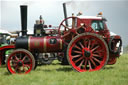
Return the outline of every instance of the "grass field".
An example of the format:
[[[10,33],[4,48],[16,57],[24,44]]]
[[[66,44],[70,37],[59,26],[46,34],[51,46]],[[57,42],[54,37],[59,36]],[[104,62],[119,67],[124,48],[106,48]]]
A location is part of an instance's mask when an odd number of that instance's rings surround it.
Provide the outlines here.
[[[5,66],[2,66],[0,69],[0,85],[128,85],[128,54],[123,54],[118,60],[116,64],[114,65],[108,65],[104,67],[106,68],[99,71],[91,72],[87,72],[81,73],[73,71],[71,66],[63,66],[59,64],[60,63],[56,61],[51,65],[45,65],[37,67],[37,69],[29,74],[25,75],[10,75],[7,70]]]

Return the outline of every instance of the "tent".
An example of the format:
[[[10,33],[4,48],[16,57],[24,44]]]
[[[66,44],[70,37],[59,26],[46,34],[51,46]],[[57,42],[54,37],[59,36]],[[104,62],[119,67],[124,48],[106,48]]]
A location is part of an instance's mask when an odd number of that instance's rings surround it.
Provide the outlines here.
[[[11,35],[11,33],[6,30],[4,30],[0,28],[0,35],[2,33],[3,34],[7,34]]]

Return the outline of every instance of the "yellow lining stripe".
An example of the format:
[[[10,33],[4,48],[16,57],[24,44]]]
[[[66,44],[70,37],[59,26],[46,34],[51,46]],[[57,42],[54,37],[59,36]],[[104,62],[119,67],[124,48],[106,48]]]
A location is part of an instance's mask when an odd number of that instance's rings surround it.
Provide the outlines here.
[[[46,52],[46,47],[47,49],[46,42],[46,37],[44,37],[44,52]]]
[[[60,38],[60,49],[62,49],[62,40]]]
[[[30,37],[32,36],[28,37],[28,49],[30,52]]]

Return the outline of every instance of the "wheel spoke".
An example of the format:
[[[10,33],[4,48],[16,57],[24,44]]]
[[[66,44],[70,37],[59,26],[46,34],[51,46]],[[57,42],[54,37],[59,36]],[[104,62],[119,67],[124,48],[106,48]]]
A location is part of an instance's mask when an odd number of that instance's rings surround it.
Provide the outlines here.
[[[12,67],[16,67],[18,65],[13,63],[11,66]]]
[[[15,68],[14,66],[14,70],[17,71],[18,67],[19,69],[18,64]]]
[[[15,58],[18,62],[19,60],[19,59],[15,54]]]
[[[89,69],[92,70],[91,62],[89,61],[88,60],[89,65]]]
[[[90,39],[88,42],[88,49],[90,49],[91,41]]]
[[[63,40],[63,41],[67,46],[69,43]]]
[[[74,55],[76,56],[71,56],[74,58],[80,57],[82,55]]]
[[[29,70],[30,66],[29,64],[28,64],[24,64],[24,67],[27,67]]]
[[[84,40],[84,46],[87,47],[87,42],[88,41]]]
[[[74,47],[80,50],[82,50],[79,46],[75,45]]]
[[[73,62],[77,63],[79,61],[83,59],[83,57],[80,57],[80,58]]]
[[[103,50],[97,51],[99,50],[93,52],[93,56],[99,57],[104,56],[104,51]]]
[[[26,64],[30,63],[30,60],[24,60],[24,64]]]
[[[89,49],[93,49],[96,44],[97,46],[97,41],[96,40],[92,40],[91,43],[91,48]]]
[[[74,50],[73,52],[75,53],[82,54],[82,53],[83,52],[79,51]]]
[[[20,53],[20,59],[19,57],[20,61],[22,57],[22,53]]]
[[[87,60],[85,59],[84,69],[86,69],[87,65]]]
[[[71,29],[66,26],[67,25],[62,24],[62,26],[68,29],[69,30]]]
[[[102,50],[98,50],[92,52],[94,53],[100,53],[105,52],[103,48]]]
[[[101,62],[101,61],[95,58],[95,57],[91,57],[100,64]]]
[[[84,61],[85,60],[82,60],[78,67],[81,67]]]
[[[100,55],[96,54],[92,54],[93,58],[95,56],[96,57],[100,57]]]
[[[90,58],[90,60],[93,64],[95,67],[96,65],[92,58]]]
[[[71,31],[68,32],[61,37],[64,38],[71,33],[69,32]]]
[[[84,47],[80,41],[79,43],[82,48],[84,48]]]
[[[23,62],[27,56],[24,56],[22,60]]]
[[[78,35],[80,34],[76,31],[75,33]]]
[[[82,26],[84,25],[77,27],[77,30],[84,27]]]
[[[99,45],[97,46],[91,50],[92,52],[96,50],[98,47],[99,49]]]
[[[13,63],[17,63],[18,61],[13,59],[11,60]]]

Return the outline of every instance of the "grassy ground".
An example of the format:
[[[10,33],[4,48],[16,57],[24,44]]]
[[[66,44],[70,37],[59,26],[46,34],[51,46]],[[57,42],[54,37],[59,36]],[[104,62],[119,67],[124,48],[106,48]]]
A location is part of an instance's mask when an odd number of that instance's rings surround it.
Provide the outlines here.
[[[99,71],[91,72],[89,72],[79,73],[72,70],[71,66],[64,66],[60,65],[56,60],[52,65],[38,66],[36,70],[31,72],[30,74],[24,75],[10,75],[4,65],[2,68],[1,66],[0,71],[0,85],[128,85],[128,54],[125,54],[120,57],[115,65],[108,65],[104,67],[106,68]]]

